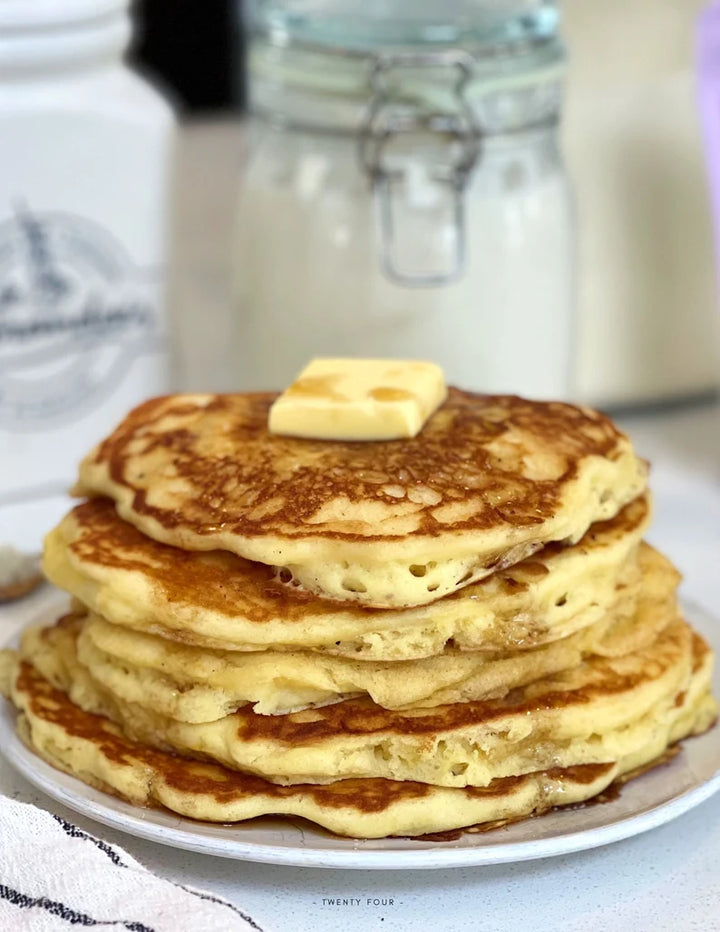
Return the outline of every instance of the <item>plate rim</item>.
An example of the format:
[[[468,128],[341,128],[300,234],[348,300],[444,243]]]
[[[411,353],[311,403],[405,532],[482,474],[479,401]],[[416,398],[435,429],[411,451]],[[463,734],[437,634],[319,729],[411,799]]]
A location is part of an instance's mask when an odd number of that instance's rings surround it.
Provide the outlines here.
[[[692,738],[693,743],[714,741],[717,745],[716,769],[712,776],[643,811],[612,821],[612,801],[602,807],[611,816],[607,824],[559,833],[549,837],[457,847],[442,847],[443,843],[431,842],[415,850],[394,848],[362,850],[363,840],[337,838],[350,848],[305,848],[304,834],[313,834],[313,823],[308,823],[298,844],[286,847],[234,838],[219,839],[205,833],[219,830],[222,824],[195,822],[169,810],[142,808],[89,786],[73,776],[55,768],[26,747],[17,734],[15,727],[16,710],[6,700],[0,709],[0,751],[16,772],[44,794],[90,820],[142,839],[178,849],[224,858],[283,866],[333,869],[412,870],[465,867],[519,862],[574,853],[599,847],[642,834],[675,819],[703,802],[720,790],[720,724],[704,734]],[[714,638],[708,630],[719,629],[720,625],[706,610],[683,598],[681,606],[719,654],[720,634]],[[39,624],[47,614],[56,610],[54,599],[33,618]],[[17,632],[0,645],[9,647],[17,638]],[[173,820],[178,825],[166,825],[157,818]],[[58,600],[68,596],[60,590],[55,590]],[[666,765],[668,770],[677,765],[674,759]]]

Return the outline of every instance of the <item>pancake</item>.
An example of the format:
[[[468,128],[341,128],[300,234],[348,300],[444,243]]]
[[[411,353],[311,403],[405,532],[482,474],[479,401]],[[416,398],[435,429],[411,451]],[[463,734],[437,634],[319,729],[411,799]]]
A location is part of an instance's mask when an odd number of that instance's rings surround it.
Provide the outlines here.
[[[95,680],[117,697],[185,722],[214,721],[251,702],[257,714],[281,714],[340,701],[350,696],[366,694],[382,708],[395,709],[416,705],[430,706],[499,697],[534,680],[576,666],[593,655],[619,656],[649,645],[675,614],[675,573],[666,571],[670,564],[649,547],[639,611],[630,616],[611,614],[567,637],[538,648],[506,652],[464,652],[449,648],[439,655],[421,660],[383,662],[351,659],[308,652],[261,652],[255,654],[197,648],[114,625],[95,615],[78,613],[71,622],[78,633],[78,658]],[[54,628],[33,629],[24,635],[23,655],[34,658],[54,636]]]
[[[565,404],[532,402],[511,396],[485,396],[450,389],[447,399],[416,438],[381,442],[324,442],[270,435],[267,427],[268,411],[276,395],[180,395],[151,400],[137,408],[81,463],[77,494],[113,497],[121,516],[152,539],[189,550],[222,550],[277,568],[279,579],[320,596],[374,607],[396,608],[430,603],[498,570],[513,565],[552,541],[577,542],[593,522],[610,519],[646,488],[646,465],[636,456],[628,439],[603,414]]]
[[[693,688],[680,697],[675,720],[647,736],[646,742],[618,761],[552,769],[493,781],[485,788],[450,788],[381,779],[343,780],[324,785],[280,786],[248,774],[154,750],[129,739],[108,719],[82,711],[62,692],[53,688],[31,664],[6,661],[0,685],[20,710],[17,729],[24,742],[50,764],[92,786],[121,797],[136,805],[162,806],[178,814],[205,821],[232,823],[268,814],[302,816],[337,834],[369,838],[394,835],[415,836],[540,814],[554,806],[572,804],[594,797],[619,776],[643,767],[660,758],[667,745],[709,728],[716,710],[711,697]],[[705,660],[701,650],[695,661],[700,672]]]
[[[200,757],[280,783],[325,783],[344,778],[372,777],[430,783],[442,786],[487,786],[493,779],[546,769],[617,760],[645,744],[654,731],[670,732],[688,690],[696,696],[708,692],[713,654],[679,616],[669,623],[650,646],[621,657],[594,657],[571,669],[533,682],[498,699],[395,711],[384,710],[365,697],[283,716],[262,716],[245,707],[217,721],[195,724],[181,722],[134,703],[120,700],[91,677],[76,657],[76,633],[71,624],[58,626],[42,651],[32,649],[26,658],[80,707],[116,721],[128,737],[155,748]]]
[[[234,822],[266,814],[289,814],[306,817],[337,833],[375,837],[396,833],[410,835],[442,831],[497,818],[516,818],[567,800],[565,790],[572,786],[572,774],[550,774],[505,780],[483,792],[432,787],[422,784],[372,780],[347,780],[324,786],[279,787],[260,778],[149,749],[124,737],[118,727],[104,718],[81,711],[65,694],[53,688],[30,664],[23,664],[12,687],[13,698],[21,712],[17,728],[25,743],[54,766],[98,788],[116,794],[137,805],[161,805],[183,815],[206,821]],[[583,798],[582,792],[598,793],[617,775],[617,765],[608,764],[578,768],[579,796],[570,790],[571,802]]]
[[[562,640],[540,648],[509,653],[465,652],[452,651],[420,661],[366,662],[301,653],[264,652],[257,654],[210,651],[174,644],[163,639],[112,626],[97,616],[91,616],[81,628],[78,644],[78,659],[104,688],[119,697],[185,722],[214,721],[249,703],[255,713],[274,715],[331,704],[364,693],[383,708],[425,707],[499,697],[538,678],[573,667],[595,654],[614,655],[633,641],[636,647],[648,645],[673,615],[671,599],[653,611],[639,612],[631,629],[626,618],[602,620]]]
[[[639,542],[650,518],[649,498],[641,495],[611,520],[594,524],[578,543],[568,548],[552,543],[527,560],[468,586],[431,605],[402,610],[370,610],[348,603],[322,601],[277,584],[269,567],[220,551],[206,553],[190,552],[154,542],[117,516],[110,500],[98,497],[75,507],[45,539],[44,569],[49,579],[114,624],[204,648],[224,650],[312,650],[362,660],[409,660],[437,655],[446,649],[504,651],[539,646],[569,635],[611,614],[632,614],[640,578],[637,554]],[[666,575],[677,581],[677,572],[644,544],[641,550],[643,563],[662,561]]]

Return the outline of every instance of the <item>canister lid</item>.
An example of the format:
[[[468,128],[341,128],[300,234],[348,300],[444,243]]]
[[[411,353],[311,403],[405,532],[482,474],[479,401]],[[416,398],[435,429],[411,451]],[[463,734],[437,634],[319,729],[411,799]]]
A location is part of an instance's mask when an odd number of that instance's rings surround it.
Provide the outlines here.
[[[129,5],[129,0],[0,0],[0,32],[8,34],[15,32],[22,33],[40,30],[64,28],[72,28],[115,16],[126,11]]]
[[[120,58],[129,43],[131,32],[128,0],[0,0],[0,70],[4,80],[34,80],[49,72],[83,69],[99,61]]]

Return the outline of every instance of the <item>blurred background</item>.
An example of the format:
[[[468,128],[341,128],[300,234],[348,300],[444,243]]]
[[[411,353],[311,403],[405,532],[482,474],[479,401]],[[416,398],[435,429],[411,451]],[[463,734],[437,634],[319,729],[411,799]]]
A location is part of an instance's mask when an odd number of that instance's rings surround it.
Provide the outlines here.
[[[253,10],[227,0],[141,1],[137,6],[137,36],[132,59],[173,95],[186,128],[180,155],[181,194],[175,250],[175,303],[205,304],[212,293],[248,319],[218,338],[218,346],[250,341],[250,355],[236,357],[251,387],[271,387],[284,382],[309,353],[371,352],[427,355],[431,346],[457,380],[477,388],[580,398],[613,408],[709,396],[719,386],[718,323],[710,199],[700,120],[698,21],[707,4],[693,0],[631,0],[542,2],[385,4],[379,21],[374,3],[256,3]],[[305,85],[314,80],[318,97],[336,104],[353,55],[366,71],[380,50],[466,48],[477,56],[484,86],[472,105],[488,136],[464,191],[465,282],[451,282],[456,217],[427,179],[433,154],[421,138],[398,132],[404,152],[383,152],[412,181],[381,194],[376,176],[374,199],[389,205],[398,261],[421,267],[436,263],[448,281],[428,287],[411,281],[387,289],[379,268],[390,250],[380,208],[379,229],[366,230],[355,182],[364,182],[354,148],[337,143],[336,133],[359,134],[364,115],[333,113],[321,127]],[[552,140],[538,138],[537,123],[555,119],[561,164],[553,162]],[[200,340],[188,308],[183,342],[199,350]],[[426,84],[436,90],[452,67],[427,69]],[[429,110],[427,90],[407,68],[406,81]],[[349,287],[372,309],[343,310]],[[322,62],[293,51],[293,46],[333,51]],[[292,282],[289,290],[254,281],[266,277],[272,275]],[[247,121],[248,107],[266,124],[253,136]],[[327,261],[335,264],[336,287],[312,279],[331,276]],[[293,348],[284,355],[277,342],[282,329]],[[221,387],[232,387],[215,367],[211,377]],[[202,244],[184,224],[203,226]],[[218,250],[211,258],[206,240],[215,234]],[[330,248],[322,236],[349,241]],[[313,179],[332,191],[311,192]],[[401,66],[388,74],[402,85]],[[267,140],[269,123],[281,140]],[[191,360],[186,360],[186,376],[194,380]],[[361,105],[372,106],[372,90]],[[282,162],[278,148],[292,153]],[[282,211],[283,225],[270,217]],[[456,100],[443,107],[456,113]]]
[[[79,456],[131,405],[148,395],[170,389],[239,390],[281,388],[314,355],[429,357],[443,364],[449,381],[475,390],[580,400],[621,413],[713,404],[720,384],[720,346],[715,235],[720,167],[718,4],[688,0],[444,0],[140,0],[129,6],[126,0],[0,0],[0,442],[13,452],[0,465],[0,498],[67,486]]]

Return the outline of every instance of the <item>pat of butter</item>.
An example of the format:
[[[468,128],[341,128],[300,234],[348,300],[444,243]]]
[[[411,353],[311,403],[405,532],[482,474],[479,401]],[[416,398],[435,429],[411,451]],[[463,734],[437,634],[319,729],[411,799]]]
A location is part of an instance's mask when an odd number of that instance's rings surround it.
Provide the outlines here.
[[[343,359],[319,358],[311,361],[294,382],[275,402],[270,409],[269,428],[272,433],[314,439],[354,441],[390,440],[416,436],[428,419],[445,399],[447,392],[441,368],[433,363],[420,361],[377,359]]]

